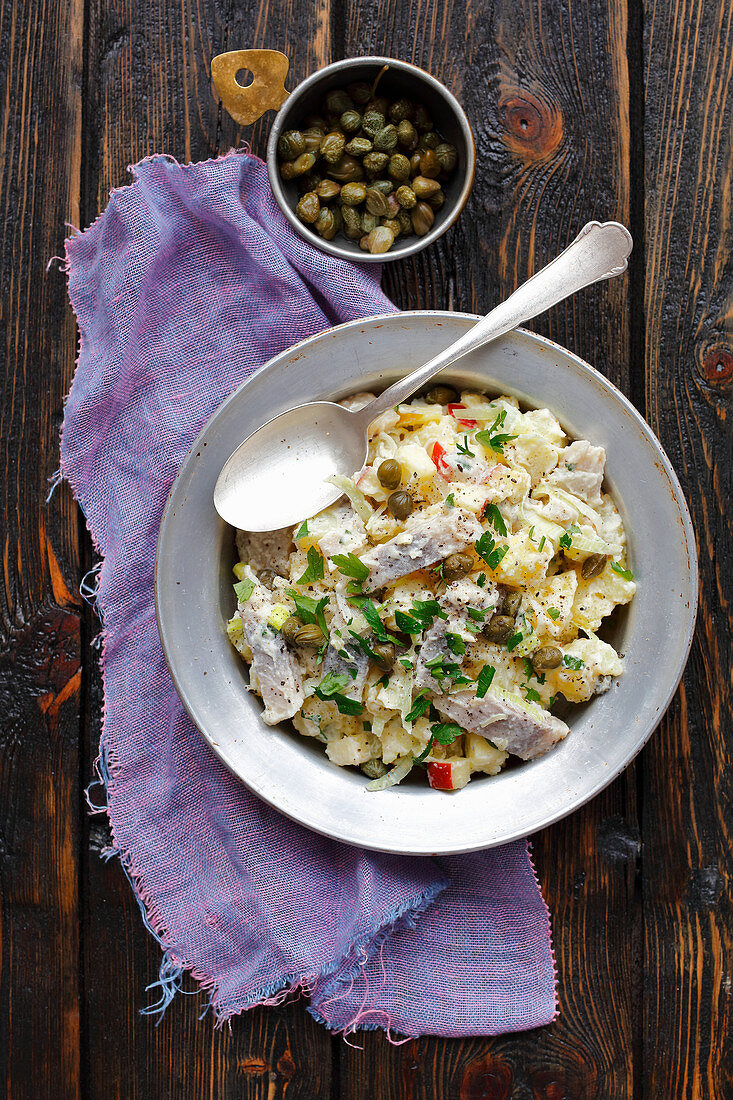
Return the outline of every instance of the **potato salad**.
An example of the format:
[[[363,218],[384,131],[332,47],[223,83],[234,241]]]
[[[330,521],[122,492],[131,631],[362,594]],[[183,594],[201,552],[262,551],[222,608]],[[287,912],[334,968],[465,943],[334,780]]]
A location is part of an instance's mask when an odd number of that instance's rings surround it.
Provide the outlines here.
[[[453,792],[465,786],[474,774],[497,775],[511,755],[527,761],[545,752],[568,734],[569,726],[552,711],[557,701],[581,702],[608,690],[623,670],[623,659],[597,634],[605,617],[635,594],[623,525],[613,499],[603,488],[605,451],[586,440],[570,440],[549,409],[522,410],[515,400],[436,386],[427,395],[383,413],[371,428],[368,463],[351,478],[334,478],[343,498],[296,528],[261,534],[238,533],[235,593],[239,604],[227,627],[230,640],[249,666],[250,688],[264,701],[263,721],[273,724],[290,719],[300,735],[320,740],[334,765],[358,767],[369,779],[368,790],[381,790],[401,782],[411,771],[425,776],[433,789]],[[364,392],[342,403],[356,409],[374,397]]]

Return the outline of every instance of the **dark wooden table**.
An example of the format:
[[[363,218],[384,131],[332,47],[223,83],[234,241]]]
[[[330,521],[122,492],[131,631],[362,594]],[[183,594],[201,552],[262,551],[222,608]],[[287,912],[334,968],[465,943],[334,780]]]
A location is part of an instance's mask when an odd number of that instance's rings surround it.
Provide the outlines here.
[[[255,1098],[259,1100],[493,1098],[719,1098],[732,1096],[731,753],[731,443],[733,364],[733,7],[730,0],[201,0],[4,0],[0,12],[2,90],[2,316],[0,740],[0,1073],[10,1098]],[[618,218],[631,226],[636,245],[628,276],[578,296],[538,322],[536,327],[591,361],[625,391],[659,434],[686,488],[698,537],[703,587],[698,632],[682,688],[648,747],[620,779],[582,811],[535,838],[535,859],[553,915],[561,1007],[559,1022],[540,1031],[494,1039],[412,1041],[395,1050],[379,1032],[362,1035],[363,1051],[333,1039],[297,1005],[253,1012],[222,1030],[199,1018],[201,998],[177,996],[159,1028],[138,1013],[161,959],[117,861],[103,863],[104,826],[88,816],[83,796],[98,744],[101,696],[93,639],[99,624],[77,595],[80,577],[94,560],[83,523],[66,487],[45,504],[49,477],[58,464],[58,430],[76,356],[76,334],[61,272],[46,262],[61,251],[65,222],[85,227],[105,205],[109,189],[126,181],[126,165],[158,149],[185,160],[209,157],[245,140],[262,153],[271,115],[251,133],[238,131],[210,93],[209,61],[219,51],[250,46],[278,47],[292,58],[290,84],[342,55],[381,53],[415,61],[446,82],[462,100],[475,131],[479,166],[476,188],[458,225],[427,253],[385,269],[384,286],[399,306],[485,310],[567,243],[587,218]]]

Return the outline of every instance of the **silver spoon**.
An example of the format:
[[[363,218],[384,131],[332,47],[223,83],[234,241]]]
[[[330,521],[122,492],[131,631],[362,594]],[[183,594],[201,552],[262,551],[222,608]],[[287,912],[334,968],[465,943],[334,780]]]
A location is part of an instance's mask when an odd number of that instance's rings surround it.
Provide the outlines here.
[[[343,491],[326,480],[333,475],[352,475],[363,467],[368,454],[368,428],[382,412],[406,400],[444,368],[470,352],[504,334],[587,286],[623,273],[633,244],[629,231],[617,222],[589,222],[560,255],[529,279],[457,341],[362,408],[352,412],[335,403],[322,401],[300,405],[271,419],[244,441],[227,460],[215,484],[214,505],[223,519],[235,527],[250,531],[273,531],[309,518],[338,499]]]

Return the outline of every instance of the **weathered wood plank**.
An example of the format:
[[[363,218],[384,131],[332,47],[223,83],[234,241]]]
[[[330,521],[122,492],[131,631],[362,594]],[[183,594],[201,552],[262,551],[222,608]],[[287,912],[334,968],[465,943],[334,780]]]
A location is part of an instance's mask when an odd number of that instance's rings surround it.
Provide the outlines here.
[[[78,565],[76,509],[66,492],[58,492],[47,508],[48,478],[58,464],[58,430],[63,396],[70,382],[74,363],[74,330],[66,309],[65,282],[57,269],[45,272],[49,258],[62,250],[66,221],[78,222],[83,3],[16,2],[0,8],[0,62],[5,90],[0,109],[0,260],[2,339],[0,363],[0,531],[3,573],[0,582],[0,1033],[0,1075],[6,1095],[16,1098],[80,1096],[78,885],[80,630],[78,604],[71,592]]]
[[[566,245],[588,218],[628,220],[630,170],[626,6],[618,0],[594,0],[588,3],[497,2],[491,6],[434,5],[422,0],[351,2],[341,10],[345,54],[378,53],[410,59],[445,81],[461,100],[473,126],[478,152],[477,182],[464,215],[436,247],[411,261],[388,265],[384,285],[402,308],[439,306],[483,312]],[[561,1007],[559,1022],[541,1031],[498,1039],[455,1042],[425,1039],[392,1051],[380,1033],[357,1037],[366,1053],[342,1050],[342,1096],[356,1100],[366,1077],[381,1100],[399,1097],[609,1096],[632,1097],[640,947],[636,863],[638,852],[635,775],[634,769],[572,818],[535,838],[535,861],[554,920]],[[538,320],[534,327],[586,357],[623,388],[629,388],[629,281],[617,280],[585,292]]]
[[[97,818],[87,829],[84,923],[85,959],[86,1078],[89,1097],[117,1096],[122,1100],[149,1100],[150,1096],[250,1100],[313,1100],[331,1095],[332,1040],[299,1004],[254,1012],[233,1020],[231,1028],[215,1030],[212,1017],[199,1021],[203,997],[178,995],[160,1025],[137,1012],[150,1000],[144,985],[157,980],[162,951],[143,927],[138,907],[117,860],[104,864],[97,855],[105,834]],[[155,151],[166,151],[182,161],[205,159],[247,139],[261,155],[272,114],[252,134],[241,134],[229,117],[224,117],[209,85],[209,61],[216,52],[250,46],[299,47],[293,59],[292,82],[302,79],[312,67],[329,61],[328,2],[322,0],[316,19],[293,1],[248,0],[242,5],[229,0],[166,0],[142,5],[130,0],[92,0],[90,5],[85,158],[85,198],[82,220],[87,225],[105,205],[110,188],[128,182],[125,166]],[[99,739],[101,689],[97,670],[89,676],[85,777],[90,778]],[[90,614],[86,628],[91,638],[99,627]]]
[[[733,943],[730,769],[733,751],[731,528],[730,503],[733,486],[733,436],[731,430],[733,366],[733,238],[731,234],[733,99],[733,10],[727,0],[683,1],[674,5],[645,4],[646,138],[646,353],[649,420],[666,447],[685,487],[697,534],[702,594],[697,636],[682,689],[645,754],[643,896],[645,940],[644,999],[644,1096],[723,1097],[733,1093],[730,974],[733,968]]]

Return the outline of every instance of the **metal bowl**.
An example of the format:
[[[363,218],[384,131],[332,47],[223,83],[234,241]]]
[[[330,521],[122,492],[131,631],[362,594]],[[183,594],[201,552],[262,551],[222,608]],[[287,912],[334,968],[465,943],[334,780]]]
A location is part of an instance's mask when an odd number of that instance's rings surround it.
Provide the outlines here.
[[[465,205],[473,184],[475,171],[475,148],[471,129],[463,109],[446,87],[426,72],[408,63],[385,57],[366,57],[338,61],[318,71],[305,80],[290,94],[273,123],[267,147],[267,165],[272,190],[278,203],[292,226],[314,245],[334,255],[363,263],[383,263],[415,254],[434,242],[453,224]],[[294,182],[284,183],[278,170],[277,143],[282,132],[299,127],[308,114],[317,113],[326,94],[331,90],[358,81],[373,81],[385,65],[389,67],[379,82],[378,93],[391,98],[403,95],[423,103],[427,108],[444,140],[455,146],[458,153],[458,164],[444,188],[446,202],[436,213],[432,229],[422,237],[398,238],[389,252],[375,255],[363,251],[357,242],[340,235],[327,242],[296,216],[295,209],[300,196]]]
[[[160,531],[156,571],[156,604],[160,634],[175,686],[190,716],[221,760],[261,798],[305,826],[345,842],[382,851],[427,855],[465,852],[494,846],[532,833],[573,812],[613,780],[636,755],[659,722],[678,685],[689,653],[697,604],[697,561],[691,520],[676,475],[651,429],[614,385],[571,352],[521,329],[466,357],[444,380],[495,393],[511,393],[529,406],[551,408],[570,435],[604,445],[607,451],[607,483],[621,509],[629,540],[630,560],[639,585],[634,601],[614,615],[606,636],[625,656],[626,672],[608,693],[569,710],[570,735],[543,757],[514,766],[494,777],[478,777],[456,794],[441,794],[416,781],[376,794],[365,792],[366,779],[357,771],[332,765],[319,742],[303,738],[287,725],[271,728],[261,721],[261,702],[247,691],[247,669],[226,638],[225,626],[235,607],[232,589],[233,533],[219,518],[212,505],[213,485],[226,458],[242,439],[267,419],[298,403],[384,387],[462,335],[478,318],[461,314],[433,311],[401,313],[348,323],[314,337],[275,357],[222,404],[190,449],[170,493]],[[337,382],[332,368],[336,351],[339,365]]]

